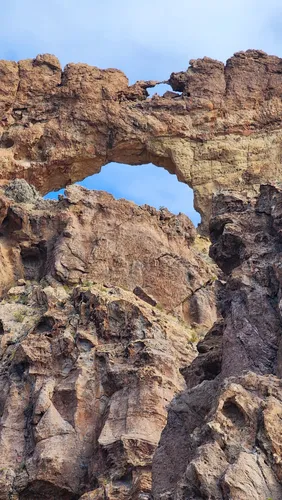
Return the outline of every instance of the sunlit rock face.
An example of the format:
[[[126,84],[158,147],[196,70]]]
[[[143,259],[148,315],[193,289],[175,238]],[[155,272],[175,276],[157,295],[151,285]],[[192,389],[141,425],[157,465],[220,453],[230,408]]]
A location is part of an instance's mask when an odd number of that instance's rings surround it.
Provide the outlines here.
[[[189,70],[171,75],[168,81],[173,91],[150,98],[146,90],[161,82],[138,82],[130,87],[124,74],[117,70],[101,70],[82,64],[70,64],[62,71],[55,56],[45,55],[17,63],[0,61],[0,186],[0,419],[0,500],[79,500],[119,500],[282,499],[281,458],[281,232],[281,113],[282,59],[254,50],[235,54],[226,64],[206,58],[190,62]],[[43,200],[40,195],[80,180],[112,161],[134,164],[154,163],[168,170],[194,189],[196,207],[202,215],[202,232],[210,235],[211,245],[208,257],[206,237],[199,236],[188,217],[115,199],[107,194],[71,186],[58,202]]]
[[[2,180],[23,177],[44,194],[100,171],[102,166],[113,161],[138,165],[152,162],[165,168],[194,189],[196,207],[203,217],[203,230],[207,230],[213,193],[227,188],[242,192],[257,193],[261,182],[280,180],[281,135],[281,90],[282,86],[281,59],[255,50],[235,54],[226,64],[207,58],[191,61],[187,71],[172,74],[168,81],[175,92],[167,92],[162,96],[148,97],[147,89],[160,82],[141,81],[129,86],[127,77],[120,71],[113,69],[103,70],[83,64],[68,64],[63,71],[57,58],[50,55],[42,55],[17,63],[0,61],[0,131],[2,135],[0,154],[0,176]]]
[[[124,200],[117,201],[109,194],[76,186],[70,187],[59,201],[44,200],[33,187],[20,179],[7,184],[0,193],[0,279],[2,299],[0,303],[0,441],[1,447],[0,470],[0,499],[7,500],[102,498],[117,499],[150,498],[152,458],[166,422],[167,406],[176,394],[186,388],[182,371],[196,358],[196,341],[204,336],[217,317],[215,294],[215,281],[218,269],[207,255],[207,240],[198,236],[192,222],[182,214],[175,216],[165,209],[159,211],[146,205],[141,207]]]

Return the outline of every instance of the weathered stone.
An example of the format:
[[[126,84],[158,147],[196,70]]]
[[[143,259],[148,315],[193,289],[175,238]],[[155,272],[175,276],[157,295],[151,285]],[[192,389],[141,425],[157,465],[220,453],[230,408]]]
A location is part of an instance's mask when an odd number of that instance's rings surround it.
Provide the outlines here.
[[[190,364],[196,354],[195,341],[212,323],[215,310],[214,288],[208,284],[217,271],[198,244],[195,230],[190,220],[183,215],[176,216],[167,211],[159,211],[148,206],[139,207],[130,202],[114,200],[112,196],[102,192],[91,192],[78,186],[68,189],[61,201],[48,204],[26,198],[0,196],[3,213],[0,248],[4,250],[2,263],[5,270],[11,269],[11,274],[1,281],[0,324],[0,443],[2,452],[0,462],[0,499],[7,500],[14,497],[18,500],[46,499],[71,500],[80,496],[113,500],[150,499],[152,485],[151,476],[152,457],[166,422],[167,406],[175,394],[184,388],[184,379],[179,370]],[[192,325],[185,311],[194,290],[200,289],[210,296],[210,321],[201,323],[202,313]],[[172,292],[171,283],[179,287],[179,293]],[[142,291],[140,300],[136,293],[137,285]],[[149,293],[158,297],[158,306]]]
[[[96,282],[117,285],[132,291],[137,288],[142,288],[144,295],[151,296],[168,311],[177,314],[188,322],[200,324],[207,329],[211,326],[216,316],[213,278],[218,269],[207,261],[205,256],[194,244],[196,233],[191,221],[183,214],[176,216],[167,211],[165,218],[162,212],[147,206],[138,207],[134,203],[123,200],[116,201],[110,194],[97,191],[90,191],[77,185],[66,190],[66,196],[60,201],[47,206],[13,203],[3,196],[2,201],[5,223],[1,225],[3,235],[1,249],[3,249],[2,267],[6,269],[1,284],[2,289],[9,288],[6,284],[9,279],[11,285],[16,279],[35,280],[46,279],[54,288],[44,290],[51,300],[64,300],[65,290],[58,287],[59,282],[70,286],[81,283],[87,285]],[[197,289],[201,289],[202,299],[197,305],[197,314],[188,314],[189,301]],[[157,305],[152,299],[150,305]],[[19,290],[12,293],[25,293]]]
[[[145,292],[144,291],[141,287],[138,286],[134,288],[133,293],[137,296],[142,300],[153,306],[157,306],[157,302]]]
[[[215,498],[221,500],[228,498],[242,500],[246,498],[271,498],[277,500],[282,497],[281,468],[281,397],[281,328],[282,322],[280,301],[282,282],[281,265],[281,230],[282,190],[271,186],[263,186],[257,199],[237,197],[224,195],[214,200],[214,215],[210,223],[212,245],[210,252],[220,267],[227,273],[225,282],[219,283],[218,304],[223,320],[216,324],[198,345],[199,356],[183,371],[188,387],[171,406],[168,416],[168,422],[155,455],[153,465],[153,497],[157,500],[164,498],[181,499]],[[200,398],[208,400],[212,397],[212,403],[204,405],[199,403]],[[179,429],[180,425],[185,431],[185,437]],[[172,447],[177,448],[177,453],[171,453]],[[195,423],[195,410],[199,413]],[[167,474],[170,467],[174,474]]]
[[[62,71],[58,60],[49,54],[16,64],[0,61],[0,290],[2,298],[0,305],[0,499],[121,500],[282,499],[281,438],[282,398],[281,385],[282,363],[282,270],[282,192],[280,188],[282,59],[253,50],[235,54],[225,65],[211,59],[192,60],[187,71],[172,74],[168,82],[174,91],[148,98],[147,90],[162,82],[146,81],[129,86],[126,76],[118,70],[100,70],[83,64],[69,65]],[[115,199],[105,193],[88,191],[79,187],[68,188],[58,202],[43,200],[30,182],[42,193],[70,184],[98,171],[111,161],[139,164],[151,162],[161,166],[195,189],[195,204],[203,217],[202,230],[210,233],[211,243],[210,254],[221,270],[207,256],[207,239],[199,236],[188,217]]]
[[[161,82],[141,81],[129,87],[127,77],[120,71],[111,69],[103,70],[83,64],[68,64],[62,72],[57,58],[48,54],[38,56],[34,59],[15,63],[0,61],[1,84],[0,91],[1,114],[0,131],[1,135],[0,176],[1,181],[22,177],[44,194],[82,179],[91,174],[99,172],[102,166],[112,161],[132,164],[153,163],[166,169],[195,189],[195,205],[203,217],[203,228],[207,230],[213,194],[227,187],[235,192],[257,193],[261,182],[279,182],[281,131],[281,59],[255,50],[237,53],[224,64],[209,58],[190,61],[187,71],[172,74],[168,81],[172,88],[183,93],[177,97],[171,92],[149,98],[146,90]]]

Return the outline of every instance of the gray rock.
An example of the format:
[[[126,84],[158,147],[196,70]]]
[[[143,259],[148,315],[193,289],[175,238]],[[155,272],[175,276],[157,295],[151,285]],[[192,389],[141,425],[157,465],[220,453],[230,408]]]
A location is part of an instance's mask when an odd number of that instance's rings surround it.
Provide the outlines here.
[[[41,195],[38,192],[33,185],[28,184],[24,179],[15,179],[6,186],[4,191],[6,196],[20,203],[34,203],[41,199]]]

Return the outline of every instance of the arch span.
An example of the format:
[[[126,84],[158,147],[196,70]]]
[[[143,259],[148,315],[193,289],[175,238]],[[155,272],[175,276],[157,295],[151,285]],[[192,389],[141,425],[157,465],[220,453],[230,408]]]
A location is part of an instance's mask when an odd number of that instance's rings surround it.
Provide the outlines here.
[[[231,189],[237,191],[257,192],[259,184],[278,180],[280,169],[282,133],[280,122],[282,107],[280,96],[282,87],[281,60],[260,51],[249,51],[237,54],[225,64],[208,58],[192,61],[187,71],[172,74],[167,82],[173,90],[182,94],[167,93],[150,97],[147,90],[165,82],[140,81],[131,86],[123,72],[113,69],[103,70],[83,64],[69,64],[62,70],[56,56],[40,55],[33,59],[18,62],[0,61],[0,181],[23,177],[38,188],[42,194],[61,188],[100,171],[103,165],[114,162],[136,165],[151,163],[163,167],[194,189],[195,207],[201,214],[204,228],[208,225],[213,193],[219,189]],[[263,138],[263,130],[267,131],[267,139]]]

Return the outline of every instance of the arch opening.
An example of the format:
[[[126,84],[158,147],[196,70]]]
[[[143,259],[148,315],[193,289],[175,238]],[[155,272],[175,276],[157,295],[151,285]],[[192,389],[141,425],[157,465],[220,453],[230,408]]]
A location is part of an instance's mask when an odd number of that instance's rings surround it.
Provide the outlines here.
[[[178,91],[174,91],[171,86],[167,83],[159,83],[152,87],[149,87],[146,89],[148,94],[149,94],[149,98],[154,97],[152,96],[157,95],[162,97],[166,97],[166,94],[171,97],[176,97],[174,98],[180,97],[182,96],[182,92]]]
[[[126,199],[132,201],[138,205],[148,204],[158,209],[166,208],[173,213],[177,214],[181,212],[188,216],[196,227],[201,221],[200,214],[195,210],[193,205],[194,199],[194,194],[192,189],[185,183],[180,182],[174,174],[170,174],[166,169],[151,164],[133,165],[112,162],[102,167],[100,173],[89,176],[77,184],[92,190],[100,190],[105,191],[111,194],[117,199]],[[48,193],[44,198],[51,199],[57,199],[59,194],[63,194],[63,189],[59,191]]]

